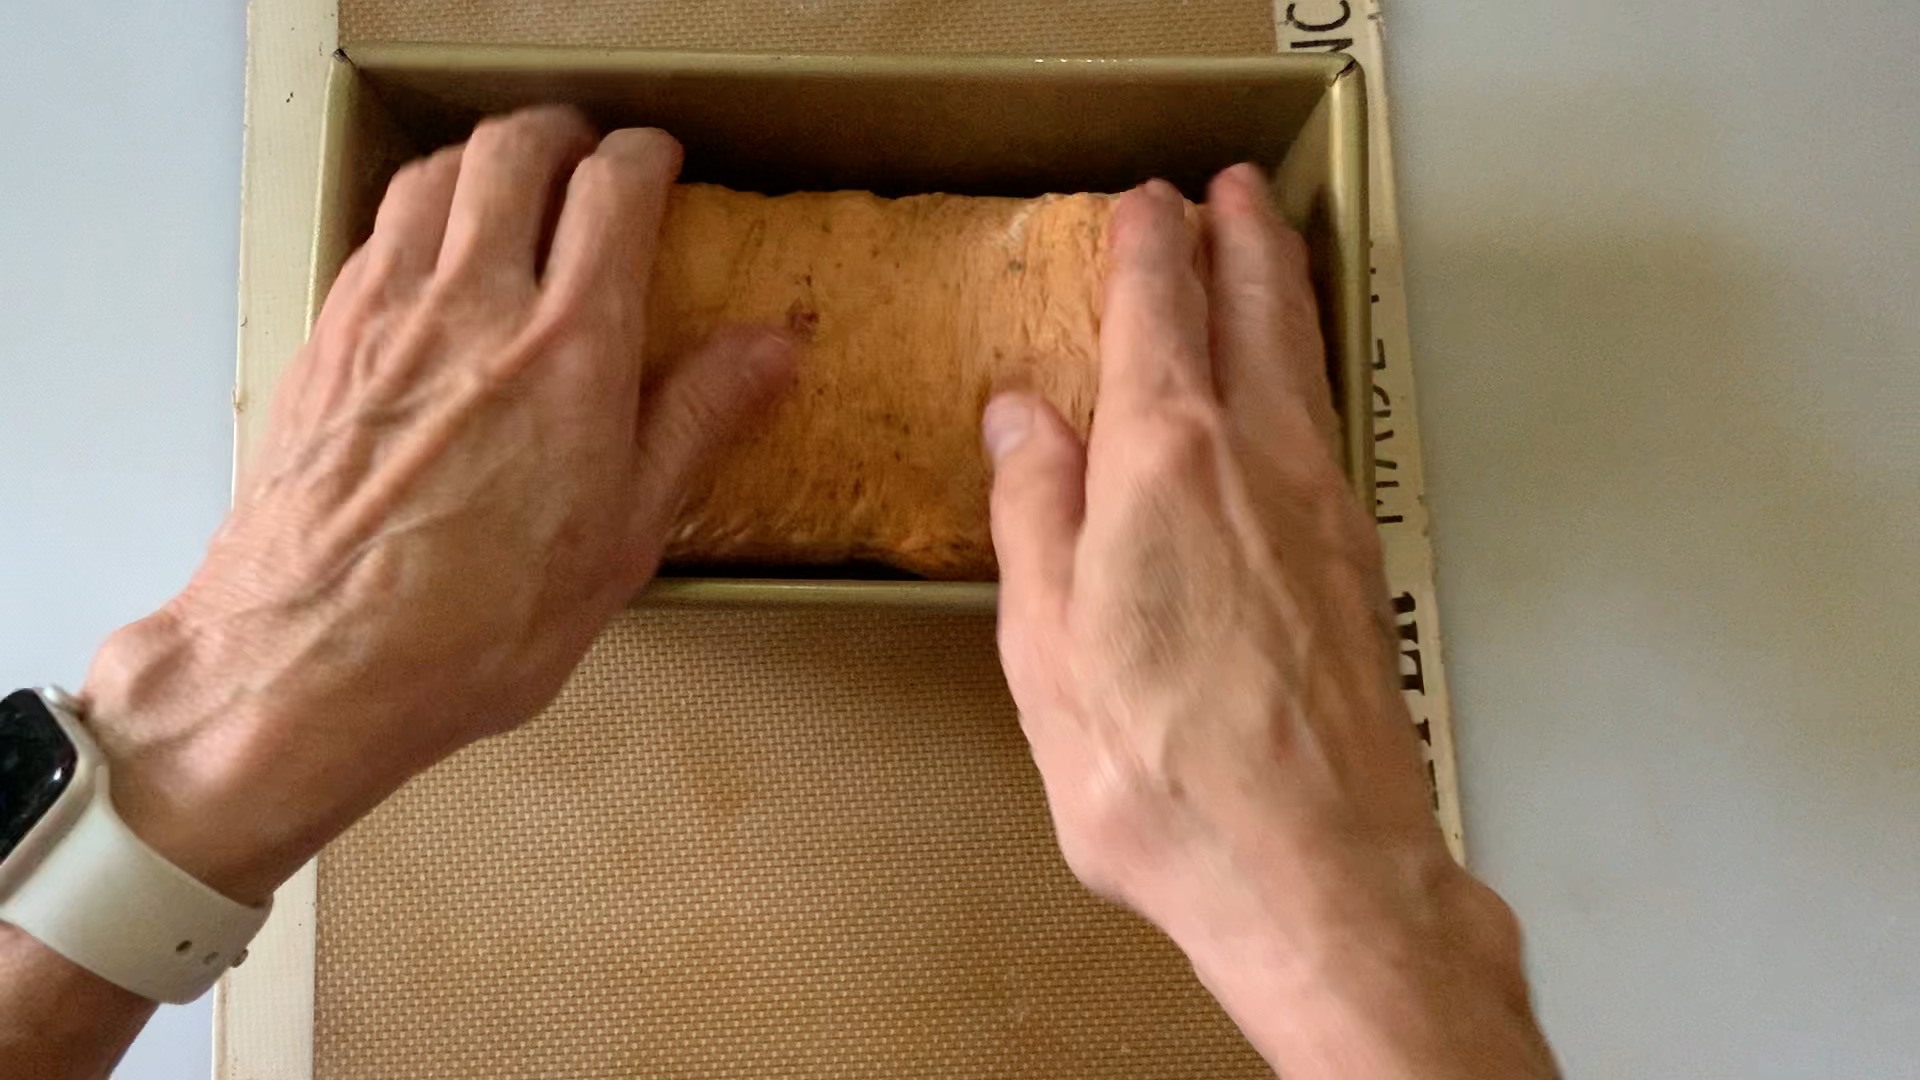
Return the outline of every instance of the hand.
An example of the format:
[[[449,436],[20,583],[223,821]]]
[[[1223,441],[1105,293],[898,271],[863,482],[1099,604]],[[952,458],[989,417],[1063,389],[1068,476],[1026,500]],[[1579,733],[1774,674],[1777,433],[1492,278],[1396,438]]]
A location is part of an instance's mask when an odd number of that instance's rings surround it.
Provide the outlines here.
[[[188,588],[158,613],[115,634],[98,657],[85,687],[94,726],[113,765],[116,804],[138,834],[191,872],[240,899],[258,902],[329,839],[411,776],[471,740],[517,726],[549,701],[605,624],[656,571],[667,530],[689,478],[791,379],[792,346],[770,330],[726,332],[669,372],[641,371],[645,301],[665,199],[682,157],[678,143],[658,130],[619,130],[599,141],[578,113],[549,107],[482,123],[468,142],[407,166],[392,180],[370,239],[343,267],[311,337],[275,397],[269,439],[247,469],[238,503]]]
[[[1336,431],[1303,240],[1274,219],[1258,171],[1239,165],[1214,180],[1205,214],[1211,260],[1203,281],[1198,243],[1175,190],[1157,181],[1125,195],[1114,213],[1103,319],[1098,410],[1084,448],[1053,409],[1027,394],[996,397],[983,418],[983,435],[996,464],[991,523],[1001,571],[999,638],[1006,674],[1047,793],[1064,856],[1086,885],[1135,909],[1167,931],[1270,1062],[1287,1075],[1548,1075],[1552,1066],[1529,1016],[1514,923],[1499,900],[1454,865],[1431,815],[1418,751],[1399,691],[1377,530],[1348,488],[1334,454]]]

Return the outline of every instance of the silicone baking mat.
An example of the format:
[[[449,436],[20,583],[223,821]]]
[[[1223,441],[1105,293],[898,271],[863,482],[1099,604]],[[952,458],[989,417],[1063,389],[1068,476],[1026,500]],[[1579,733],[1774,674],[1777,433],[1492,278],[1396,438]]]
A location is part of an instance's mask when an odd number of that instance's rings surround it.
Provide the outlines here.
[[[303,1063],[324,1080],[403,1076],[1258,1076],[1266,1073],[1167,942],[1130,915],[1085,895],[1059,863],[1038,784],[994,659],[990,619],[887,611],[647,611],[618,619],[547,715],[517,734],[478,745],[418,780],[322,856],[310,923],[286,928],[304,906],[285,902],[274,953],[309,935],[311,1048],[222,1044],[223,1071],[245,1076],[248,1059]],[[1061,3],[852,0],[614,0],[569,4],[472,0],[343,0],[337,39],[612,45],[771,51],[954,51],[1035,54],[1247,53],[1286,48],[1350,51],[1367,67],[1373,116],[1379,514],[1400,621],[1403,681],[1431,759],[1436,813],[1459,851],[1458,811],[1419,475],[1376,9],[1339,0],[1083,0]],[[276,994],[298,1004],[279,958],[228,985],[225,1012]],[[241,446],[279,360],[249,355],[243,326]],[[250,169],[264,128],[250,104]],[[265,28],[256,2],[254,56]],[[249,215],[264,213],[251,180]]]

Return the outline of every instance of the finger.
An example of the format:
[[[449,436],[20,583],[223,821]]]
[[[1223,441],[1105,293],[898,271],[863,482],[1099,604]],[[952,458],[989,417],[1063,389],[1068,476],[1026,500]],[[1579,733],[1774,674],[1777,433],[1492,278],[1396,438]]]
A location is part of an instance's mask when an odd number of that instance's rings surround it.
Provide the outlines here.
[[[1006,393],[990,401],[982,417],[982,436],[994,465],[990,513],[992,536],[1000,574],[1000,608],[1003,618],[1045,617],[1041,613],[1063,611],[1071,591],[1074,555],[1084,513],[1086,452],[1079,438],[1047,401],[1026,393]]]
[[[383,266],[390,280],[413,283],[431,275],[438,259],[459,174],[463,147],[456,144],[404,165],[393,177],[377,212],[374,228],[366,247],[375,263]]]
[[[367,285],[369,256],[367,246],[363,246],[351,253],[341,266],[328,288],[309,335],[309,340],[318,340],[346,326],[351,326],[364,317],[371,302]]]
[[[795,366],[795,346],[786,336],[766,328],[738,328],[722,331],[686,357],[664,378],[645,404],[638,433],[636,468],[639,475],[639,493],[633,524],[635,535],[656,540],[664,535],[686,492],[710,461],[745,432],[748,422],[769,407],[792,384]]]
[[[1110,225],[1111,267],[1106,278],[1100,334],[1101,366],[1099,396],[1101,412],[1139,413],[1172,398],[1213,398],[1207,331],[1207,296],[1195,266],[1198,245],[1185,217],[1186,203],[1172,186],[1156,179],[1119,197]]]
[[[1269,433],[1292,417],[1305,417],[1325,440],[1335,437],[1335,419],[1305,240],[1275,215],[1264,178],[1256,167],[1246,163],[1225,170],[1210,184],[1206,212],[1210,229],[1212,322],[1216,382],[1231,420],[1244,432]]]
[[[578,110],[548,106],[518,111],[507,116],[485,120],[474,130],[463,154],[438,263],[439,270],[450,273],[506,273],[532,280],[550,221],[560,179],[595,148],[595,132]]]
[[[609,134],[594,153],[574,166],[544,275],[550,293],[573,300],[636,301],[645,297],[669,190],[679,171],[683,155],[679,142],[659,129],[622,129]]]

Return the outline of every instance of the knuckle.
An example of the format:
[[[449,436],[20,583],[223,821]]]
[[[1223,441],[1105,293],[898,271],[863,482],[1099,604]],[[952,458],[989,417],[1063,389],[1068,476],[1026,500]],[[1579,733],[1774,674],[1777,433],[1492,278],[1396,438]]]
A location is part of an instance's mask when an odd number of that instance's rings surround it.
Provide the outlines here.
[[[989,495],[990,528],[997,550],[1017,557],[1036,550],[1041,540],[1040,528],[1051,519],[1053,508],[1069,497],[1057,476],[1044,469],[1010,469],[995,474]]]
[[[601,149],[609,156],[650,162],[676,159],[681,151],[679,142],[668,133],[658,128],[642,127],[618,129],[610,133],[602,140]]]
[[[370,294],[383,294],[399,275],[402,268],[401,254],[396,245],[390,242],[375,242],[362,246],[359,255],[363,261],[358,275],[364,290]]]
[[[451,275],[434,275],[422,288],[417,297],[420,308],[430,317],[448,318],[469,305],[467,289],[464,282]]]
[[[347,304],[351,298],[365,294],[364,281],[367,263],[370,257],[367,245],[362,244],[351,253],[336,272],[325,293],[322,314],[323,320],[328,309]]]
[[[492,302],[483,289],[475,288],[475,282],[463,274],[456,273],[436,273],[421,286],[414,298],[420,317],[446,325],[459,325],[463,323],[476,327],[498,327],[507,306]]]
[[[387,187],[387,196],[388,200],[405,199],[425,183],[429,173],[430,159],[415,159],[404,164],[398,169],[390,180]]]
[[[535,151],[574,129],[578,124],[577,118],[567,110],[550,107],[537,107],[483,119],[477,124],[469,141],[470,152],[479,157],[488,158],[519,155]]]
[[[1280,266],[1288,270],[1303,274],[1309,262],[1310,250],[1304,235],[1290,226],[1275,219],[1269,219],[1270,224],[1266,230],[1271,239],[1272,251]]]
[[[1116,260],[1106,276],[1106,288],[1116,294],[1128,295],[1158,290],[1162,286],[1166,275],[1152,264],[1133,259]]]
[[[465,150],[464,143],[441,147],[426,157],[410,162],[403,170],[411,170],[412,182],[415,186],[430,189],[450,189],[457,178]]]
[[[566,200],[571,205],[603,208],[617,206],[632,199],[641,182],[635,175],[631,165],[602,154],[593,154],[578,161],[566,183]],[[604,241],[607,237],[595,237],[595,241]]]
[[[1059,715],[1070,707],[1071,695],[1061,675],[1063,669],[1061,644],[1056,624],[1041,621],[1032,605],[1004,607],[997,622],[996,641],[1006,671],[1009,687],[1024,718]]]
[[[1055,801],[1062,855],[1079,880],[1101,895],[1124,902],[1136,877],[1143,869],[1165,865],[1179,849],[1179,822],[1187,816],[1189,793],[1171,777],[1110,757],[1099,771],[1106,782],[1062,791]]]
[[[622,163],[607,155],[595,154],[581,160],[575,167],[570,181],[573,197],[598,197],[617,193],[622,188]]]
[[[528,136],[523,118],[518,114],[485,118],[476,125],[469,139],[470,153],[477,157],[491,157],[522,143]]]
[[[539,287],[528,266],[519,260],[499,257],[469,232],[457,238],[449,236],[438,252],[421,292],[447,310],[456,310],[482,324],[495,325],[506,320],[523,318],[533,306]]]
[[[644,300],[632,291],[607,287],[604,281],[584,275],[565,275],[547,284],[541,291],[537,316],[571,330],[588,327],[629,329],[637,334],[643,315]]]
[[[328,288],[311,336],[316,341],[349,334],[387,302],[391,273],[391,258],[370,246],[361,246],[345,263]]]

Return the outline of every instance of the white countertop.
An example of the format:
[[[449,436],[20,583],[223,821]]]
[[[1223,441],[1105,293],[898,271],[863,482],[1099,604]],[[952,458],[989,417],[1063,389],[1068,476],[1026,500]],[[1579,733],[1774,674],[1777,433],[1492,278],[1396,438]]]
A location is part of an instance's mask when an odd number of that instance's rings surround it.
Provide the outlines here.
[[[1541,1012],[1571,1077],[1920,1077],[1920,545],[1920,7],[1886,0],[1850,12],[1737,2],[1476,4],[1389,0],[1388,43],[1419,382],[1472,861],[1522,912]],[[0,7],[0,617],[0,685],[79,680],[97,639],[181,585],[227,502],[244,29],[237,0]],[[119,1072],[134,1080],[206,1076],[208,1005],[165,1010]]]

